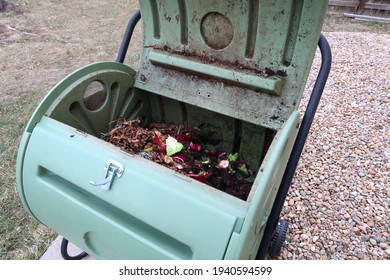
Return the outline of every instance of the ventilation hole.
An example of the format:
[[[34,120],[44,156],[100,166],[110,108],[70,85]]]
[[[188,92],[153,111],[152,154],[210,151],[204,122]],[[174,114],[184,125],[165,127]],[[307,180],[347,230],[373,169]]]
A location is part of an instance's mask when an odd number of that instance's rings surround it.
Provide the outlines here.
[[[78,102],[73,102],[69,107],[69,112],[72,112],[70,113],[74,112],[75,108],[80,105],[79,104]]]
[[[91,111],[95,111],[101,108],[105,102],[107,97],[107,90],[103,83],[99,81],[92,81],[87,87],[84,93],[83,97],[83,101],[86,108]],[[116,84],[114,83],[113,87]]]
[[[132,107],[130,112],[129,113],[127,118],[129,119],[133,119],[139,117],[139,113],[143,106],[143,100],[139,99],[141,100],[138,100],[134,106]]]
[[[111,93],[113,94],[117,94],[119,91],[119,86],[118,82],[114,82],[111,87]]]

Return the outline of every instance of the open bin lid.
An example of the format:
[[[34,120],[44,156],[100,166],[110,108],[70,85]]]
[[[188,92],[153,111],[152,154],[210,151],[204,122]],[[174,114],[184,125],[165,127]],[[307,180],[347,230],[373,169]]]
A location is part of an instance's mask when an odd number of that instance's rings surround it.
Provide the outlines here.
[[[279,0],[270,2],[265,0],[221,1],[212,0],[158,0],[140,2],[144,33],[142,58],[136,80],[136,87],[242,120],[273,129],[279,129],[284,122],[298,106],[309,74],[327,7],[327,1],[304,0],[300,1]]]

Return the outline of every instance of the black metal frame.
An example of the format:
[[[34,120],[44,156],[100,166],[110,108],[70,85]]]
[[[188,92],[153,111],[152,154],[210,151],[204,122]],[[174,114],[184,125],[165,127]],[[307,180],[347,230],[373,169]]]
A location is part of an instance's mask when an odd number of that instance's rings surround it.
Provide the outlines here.
[[[79,254],[75,256],[70,256],[68,252],[68,243],[69,241],[67,239],[63,238],[61,244],[61,256],[62,256],[64,260],[80,260],[88,256],[88,253],[84,252],[82,252]]]
[[[330,71],[332,58],[330,47],[325,37],[321,34],[318,44],[321,54],[321,66],[314,86],[301,123],[300,128],[291,153],[274,203],[271,211],[257,255],[255,259],[265,259],[267,255],[267,251],[275,229],[277,225],[281,211],[293,178],[304,146],[317,109]]]
[[[126,56],[126,55],[130,42],[134,29],[141,17],[141,15],[140,10],[137,10],[131,18],[127,26],[118,54],[116,61],[116,62],[121,63],[123,63]]]
[[[306,140],[311,126],[330,71],[332,57],[330,47],[325,37],[321,34],[318,44],[321,54],[321,66],[313,89],[299,130],[280,185],[274,204],[267,222],[266,226],[260,246],[255,259],[265,259],[267,256],[267,252],[276,227],[278,223],[281,211],[293,178]],[[117,57],[116,62],[123,63],[125,59],[130,42],[134,29],[141,17],[140,10],[137,10],[131,18],[127,26]],[[68,241],[64,237],[61,246],[61,253],[64,259],[68,260],[81,259],[88,255],[84,252],[74,257],[69,256],[67,252]]]

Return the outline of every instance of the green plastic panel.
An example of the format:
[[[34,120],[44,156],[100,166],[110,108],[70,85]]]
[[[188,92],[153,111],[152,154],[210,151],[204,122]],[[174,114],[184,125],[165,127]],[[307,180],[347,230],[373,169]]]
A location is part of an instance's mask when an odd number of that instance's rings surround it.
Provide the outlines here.
[[[109,131],[110,126],[110,122],[126,114],[130,119],[140,114],[144,115],[146,110],[150,116],[150,109],[147,102],[144,102],[142,94],[135,93],[133,89],[134,77],[136,72],[128,66],[120,63],[110,62],[100,62],[85,66],[75,71],[67,76],[54,87],[40,103],[26,127],[26,132],[32,132],[36,124],[40,121],[41,117],[45,115],[61,121],[90,134],[100,137],[100,133]],[[92,101],[88,107],[88,96],[85,95],[89,86],[94,83],[98,85],[97,89],[90,91],[96,94],[99,89],[105,95],[94,105]]]
[[[166,168],[137,156],[132,156],[107,143],[89,135],[81,133],[75,129],[50,118],[44,117],[36,126],[28,144],[24,159],[24,165],[22,177],[24,194],[29,208],[38,220],[66,237],[80,247],[98,258],[107,259],[219,259],[223,258],[232,232],[240,230],[248,207],[247,203],[195,181]],[[110,158],[124,165],[125,170],[122,178],[115,178],[111,189],[107,192],[98,186],[91,186],[90,180],[104,179],[104,165]]]
[[[146,0],[140,2],[144,34],[141,62],[136,78],[135,86],[139,88],[243,120],[272,129],[278,130],[298,106],[308,77],[321,29],[328,1],[300,0],[291,1],[287,0],[270,1],[264,0],[222,1],[212,0]]]
[[[198,61],[191,60],[186,58],[174,56],[169,54],[165,54],[160,52],[150,51],[148,58],[152,64],[165,66],[186,72],[190,72],[215,77],[221,80],[234,83],[239,86],[253,88],[269,92],[273,94],[280,95],[283,88],[284,80],[276,77],[268,77],[266,78],[256,74],[244,73],[236,70],[223,67],[218,67]]]
[[[272,208],[289,158],[298,132],[300,116],[298,112],[294,111],[289,118],[275,136],[273,141],[267,152],[267,154],[263,161],[249,197],[247,201],[251,203],[251,205],[246,216],[244,224],[239,234],[234,233],[233,236],[235,236],[234,243],[235,247],[234,250],[229,246],[229,250],[224,258],[231,259],[254,259],[262,239],[265,227]]]

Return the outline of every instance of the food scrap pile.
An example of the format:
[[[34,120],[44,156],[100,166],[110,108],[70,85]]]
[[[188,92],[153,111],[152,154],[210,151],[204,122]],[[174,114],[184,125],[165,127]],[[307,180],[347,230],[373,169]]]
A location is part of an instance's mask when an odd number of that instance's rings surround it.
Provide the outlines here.
[[[251,170],[249,164],[240,160],[238,153],[229,153],[219,150],[212,150],[207,148],[207,140],[202,133],[201,129],[184,125],[177,126],[163,123],[157,123],[151,124],[146,128],[141,127],[141,120],[137,119],[131,120],[121,118],[116,121],[115,127],[107,133],[102,135],[102,139],[117,146],[131,154],[135,154],[169,168],[175,171],[244,200],[248,197],[252,185],[255,178],[253,169]]]

